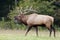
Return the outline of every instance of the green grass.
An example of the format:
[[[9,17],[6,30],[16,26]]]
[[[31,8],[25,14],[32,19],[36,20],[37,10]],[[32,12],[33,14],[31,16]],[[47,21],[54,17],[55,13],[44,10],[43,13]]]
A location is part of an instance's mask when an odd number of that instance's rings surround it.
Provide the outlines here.
[[[60,34],[59,36],[60,32],[57,33],[55,38],[54,39],[53,34],[50,38],[49,36],[49,32],[46,32],[42,31],[44,32],[39,32],[39,36],[37,37],[35,33],[35,31],[30,31],[27,36],[23,35],[25,34],[25,31],[20,31],[22,30],[16,31],[17,30],[13,31],[0,31],[0,40],[59,40],[60,38]]]

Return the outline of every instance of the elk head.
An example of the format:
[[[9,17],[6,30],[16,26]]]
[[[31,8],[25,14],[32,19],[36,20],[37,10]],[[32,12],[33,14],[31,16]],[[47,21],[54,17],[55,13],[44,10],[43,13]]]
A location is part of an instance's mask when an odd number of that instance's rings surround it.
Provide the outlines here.
[[[36,12],[32,9],[32,5],[30,8],[26,7],[26,9],[23,9],[22,7],[18,10],[20,10],[19,15],[15,16],[14,18],[14,22],[17,23],[21,23],[22,19],[25,15],[26,14],[31,12],[34,13],[32,11]]]

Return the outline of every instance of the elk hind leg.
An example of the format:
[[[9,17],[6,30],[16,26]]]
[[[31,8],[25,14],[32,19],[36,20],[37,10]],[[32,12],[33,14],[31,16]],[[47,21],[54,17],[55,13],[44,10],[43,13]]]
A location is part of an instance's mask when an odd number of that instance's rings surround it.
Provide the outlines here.
[[[51,26],[46,26],[48,29],[50,33],[49,37],[50,35],[51,37],[52,30]]]
[[[55,36],[55,29],[51,24],[51,27],[54,33],[54,38]]]
[[[38,35],[38,28],[39,27],[35,26],[36,32],[37,37]]]

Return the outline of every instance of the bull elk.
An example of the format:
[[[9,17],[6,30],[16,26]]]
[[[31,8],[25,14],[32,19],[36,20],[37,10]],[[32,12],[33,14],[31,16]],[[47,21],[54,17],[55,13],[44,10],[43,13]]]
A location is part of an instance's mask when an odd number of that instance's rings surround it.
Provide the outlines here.
[[[53,17],[48,15],[43,15],[34,13],[29,15],[21,14],[14,17],[16,23],[22,23],[26,25],[27,27],[28,25],[28,29],[25,35],[27,35],[27,34],[33,26],[36,30],[36,34],[38,37],[38,26],[45,25],[45,27],[49,30],[50,34],[50,37],[53,30],[54,34],[54,38],[55,36],[55,28],[52,26],[54,22],[54,18]]]

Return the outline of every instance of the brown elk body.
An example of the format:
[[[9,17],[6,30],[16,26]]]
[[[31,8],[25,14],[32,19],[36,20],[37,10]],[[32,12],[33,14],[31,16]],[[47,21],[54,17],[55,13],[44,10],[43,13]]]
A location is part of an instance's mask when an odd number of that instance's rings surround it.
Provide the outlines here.
[[[54,18],[50,16],[46,15],[42,15],[34,13],[33,14],[27,15],[21,14],[17,16],[15,16],[15,19],[20,22],[28,26],[28,29],[25,35],[27,35],[27,34],[30,30],[32,27],[36,28],[36,33],[38,37],[38,27],[36,26],[45,25],[45,27],[47,27],[50,32],[50,37],[51,35],[52,30],[54,33],[54,37],[55,35],[55,28],[52,26],[54,22]]]

